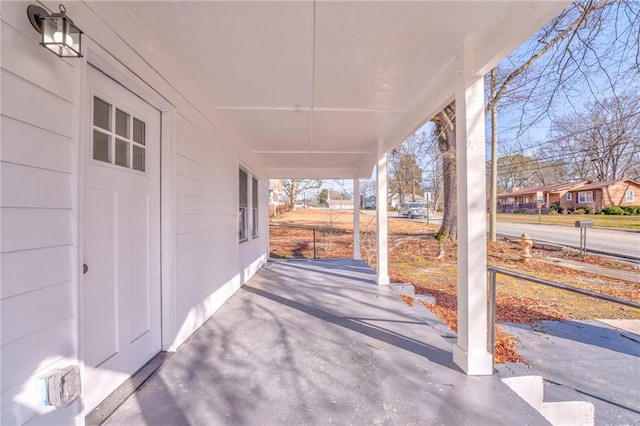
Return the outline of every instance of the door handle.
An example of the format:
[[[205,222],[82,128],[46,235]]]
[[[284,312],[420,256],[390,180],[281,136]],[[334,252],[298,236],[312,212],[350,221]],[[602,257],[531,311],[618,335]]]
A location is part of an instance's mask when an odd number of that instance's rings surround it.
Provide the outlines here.
[[[83,264],[83,274],[86,274],[88,272],[89,268],[87,264]]]

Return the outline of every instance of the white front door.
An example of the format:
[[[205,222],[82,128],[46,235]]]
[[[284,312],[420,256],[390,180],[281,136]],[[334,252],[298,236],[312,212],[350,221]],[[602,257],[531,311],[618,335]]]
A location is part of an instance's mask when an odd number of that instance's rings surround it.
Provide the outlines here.
[[[91,117],[85,151],[84,228],[84,259],[82,344],[85,367],[83,394],[85,408],[91,409],[161,350],[160,292],[160,112],[131,92],[95,68],[88,66]]]

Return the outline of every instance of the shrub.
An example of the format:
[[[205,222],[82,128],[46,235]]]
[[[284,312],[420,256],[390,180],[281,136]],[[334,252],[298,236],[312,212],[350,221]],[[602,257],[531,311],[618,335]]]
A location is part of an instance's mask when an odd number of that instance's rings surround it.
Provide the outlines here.
[[[584,208],[577,208],[574,210],[574,214],[586,214],[587,212],[588,211]]]
[[[609,215],[624,215],[625,213],[625,209],[624,211],[621,207],[615,206],[613,207],[608,207],[603,210],[604,214]]]
[[[553,211],[557,213],[563,213],[564,209],[564,208],[559,205],[558,203],[555,203],[550,206],[550,211]]]
[[[547,213],[549,215],[558,215],[558,210],[554,209],[550,209]]]
[[[528,212],[524,209],[517,209],[512,212],[515,214],[524,214]]]
[[[622,208],[626,214],[631,215],[636,215],[640,213],[640,206],[624,206]]]

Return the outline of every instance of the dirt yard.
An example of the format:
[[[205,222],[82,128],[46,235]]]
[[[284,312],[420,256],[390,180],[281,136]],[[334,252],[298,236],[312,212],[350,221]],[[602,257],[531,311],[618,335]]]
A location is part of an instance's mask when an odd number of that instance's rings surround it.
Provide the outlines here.
[[[446,243],[444,258],[438,259],[438,244],[434,237],[439,225],[421,223],[400,218],[389,218],[389,271],[392,282],[408,282],[414,285],[417,293],[429,293],[436,297],[437,305],[425,305],[455,331],[456,327],[456,279],[457,269],[455,244]],[[640,310],[498,275],[497,322],[533,323],[544,320],[583,319],[640,319]],[[336,211],[307,209],[286,213],[270,220],[271,258],[314,257],[314,245],[316,258],[351,258],[353,251],[353,214],[349,211]],[[582,257],[571,251],[563,252],[532,249],[532,261],[524,264],[520,259],[520,245],[505,241],[488,244],[488,263],[494,266],[634,301],[640,303],[640,284],[552,264],[543,261],[549,257],[570,259],[615,269],[635,271],[635,265],[594,256]],[[361,257],[375,268],[376,252],[375,215],[361,214]],[[524,361],[515,350],[515,338],[504,333],[498,328],[496,342],[496,362]],[[412,305],[413,299],[404,297],[404,301]]]

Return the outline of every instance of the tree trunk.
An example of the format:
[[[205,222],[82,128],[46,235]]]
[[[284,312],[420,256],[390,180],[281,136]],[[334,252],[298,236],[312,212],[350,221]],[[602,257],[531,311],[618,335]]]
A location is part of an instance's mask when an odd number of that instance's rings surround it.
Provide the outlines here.
[[[455,104],[452,103],[435,116],[433,120],[436,124],[437,140],[438,147],[442,158],[444,212],[441,226],[436,237],[442,245],[446,239],[457,240],[457,192],[456,181],[457,177],[456,164],[456,143],[455,120]]]

